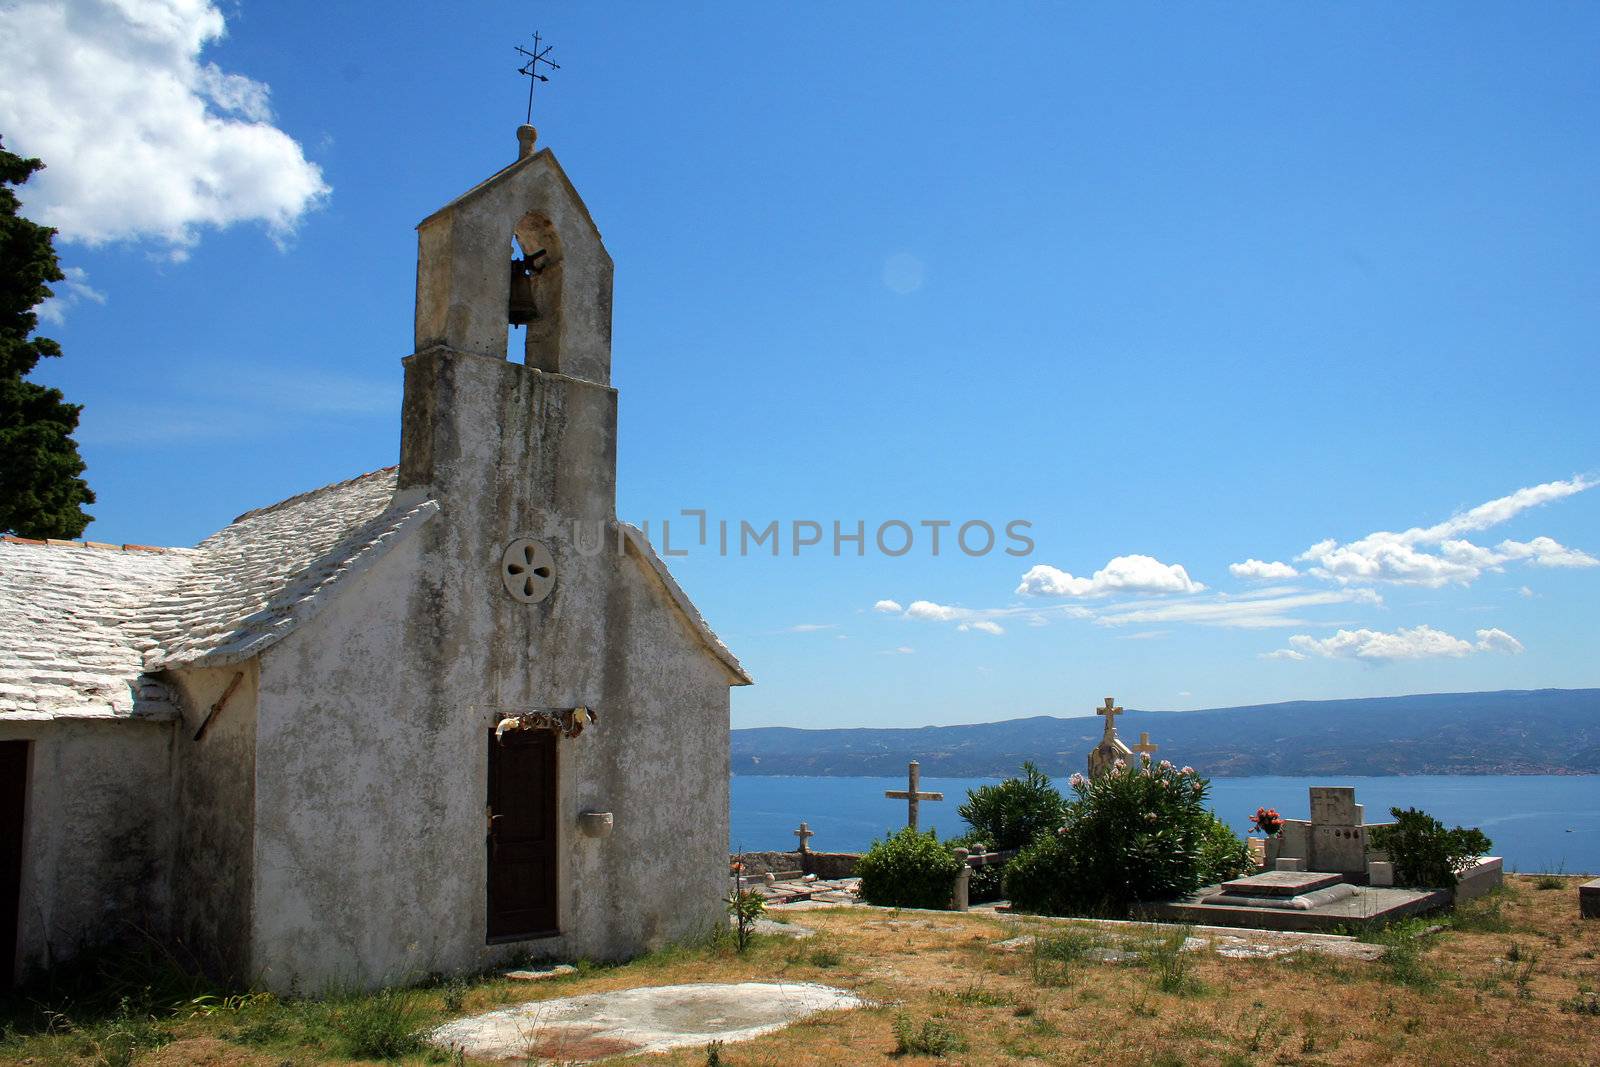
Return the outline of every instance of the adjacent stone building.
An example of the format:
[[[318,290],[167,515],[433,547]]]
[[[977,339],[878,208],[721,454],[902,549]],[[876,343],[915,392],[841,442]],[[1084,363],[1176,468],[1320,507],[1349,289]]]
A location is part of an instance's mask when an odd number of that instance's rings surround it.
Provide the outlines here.
[[[642,535],[614,517],[617,397],[610,385],[611,260],[587,210],[554,157],[523,127],[519,159],[420,224],[415,353],[406,358],[400,464],[247,513],[194,548],[0,542],[0,979],[25,974],[136,927],[177,944],[214,971],[270,988],[314,991],[329,982],[371,984],[490,965],[518,956],[620,958],[720,923],[727,854],[729,687],[751,681],[677,586]],[[526,329],[523,363],[505,358],[511,323]]]

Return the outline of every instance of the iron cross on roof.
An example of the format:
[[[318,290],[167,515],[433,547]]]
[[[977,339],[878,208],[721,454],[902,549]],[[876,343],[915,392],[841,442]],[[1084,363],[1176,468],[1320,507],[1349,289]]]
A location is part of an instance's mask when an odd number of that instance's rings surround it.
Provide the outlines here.
[[[543,64],[553,70],[560,69],[559,65],[547,57],[553,49],[553,45],[544,45],[540,33],[534,32],[534,49],[531,51],[521,46],[515,46],[515,51],[527,58],[526,62],[518,69],[518,73],[529,77],[529,88],[526,123],[531,124],[531,111],[533,103],[535,82],[548,82],[548,76],[539,72],[539,65]]]

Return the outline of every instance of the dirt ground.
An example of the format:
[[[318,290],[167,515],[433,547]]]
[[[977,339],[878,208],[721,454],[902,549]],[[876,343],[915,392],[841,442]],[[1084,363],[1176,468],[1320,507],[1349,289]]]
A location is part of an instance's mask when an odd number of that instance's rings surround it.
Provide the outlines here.
[[[977,914],[919,913],[857,908],[778,913],[778,918],[815,929],[813,938],[762,937],[742,956],[728,943],[670,949],[620,967],[590,967],[531,986],[498,979],[412,993],[420,1021],[429,1024],[511,1003],[636,986],[692,982],[807,981],[849,990],[873,1003],[871,1008],[816,1015],[777,1033],[709,1052],[703,1047],[610,1061],[615,1063],[795,1067],[883,1062],[973,1064],[1600,1064],[1600,922],[1579,919],[1575,878],[1548,889],[1533,877],[1511,877],[1506,889],[1448,918],[1434,918],[1387,937],[1389,953],[1375,962],[1301,952],[1270,959],[1225,958],[1208,949],[1180,953],[1181,934],[1125,928],[1108,937],[1106,927]],[[177,1067],[200,1064],[290,1065],[353,1062],[298,1015],[312,1009],[271,1001],[167,1023],[164,1043],[121,1062]],[[16,1034],[0,1045],[0,1063],[114,1063],[81,1043]],[[424,1049],[393,1057],[408,1063],[462,1062]],[[1001,952],[996,944],[1030,932],[1037,942]]]

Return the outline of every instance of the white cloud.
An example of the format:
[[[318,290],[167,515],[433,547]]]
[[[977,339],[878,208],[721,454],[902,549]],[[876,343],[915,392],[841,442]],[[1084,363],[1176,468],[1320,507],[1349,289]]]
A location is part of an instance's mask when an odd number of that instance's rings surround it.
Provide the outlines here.
[[[900,646],[893,649],[880,650],[878,655],[909,655],[915,653],[915,649],[909,646]]]
[[[1539,536],[1528,542],[1502,541],[1496,550],[1507,560],[1525,559],[1537,566],[1583,568],[1600,566],[1600,561],[1588,553],[1561,545],[1549,537]]]
[[[1497,628],[1476,630],[1477,641],[1476,646],[1479,651],[1519,654],[1525,650],[1523,644],[1511,635]]]
[[[997,636],[1005,633],[1004,628],[998,624],[988,620],[980,620],[972,622],[960,624],[957,629],[961,632],[976,631]]]
[[[1547,536],[1524,542],[1505,540],[1493,548],[1477,545],[1459,536],[1503,523],[1528,509],[1580,493],[1600,483],[1583,476],[1527,488],[1477,506],[1442,523],[1398,532],[1379,531],[1344,545],[1329,538],[1311,547],[1296,559],[1312,564],[1312,575],[1344,584],[1382,582],[1438,588],[1452,583],[1468,585],[1486,572],[1501,570],[1506,563],[1520,560],[1547,567],[1600,567],[1600,561],[1585,552],[1562,545]]]
[[[810,633],[835,629],[837,628],[837,624],[816,624],[809,623],[805,624],[798,624],[788,628],[786,632],[793,633]]]
[[[940,604],[925,600],[916,600],[904,611],[907,618],[925,621],[957,621],[969,617],[972,613],[966,609]]]
[[[1163,563],[1148,555],[1128,555],[1113,558],[1090,578],[1075,577],[1069,573],[1047,565],[1036,565],[1024,574],[1015,592],[1029,596],[1092,597],[1115,593],[1192,593],[1204,590],[1206,586],[1192,580],[1181,565]]]
[[[29,216],[60,229],[63,239],[91,244],[151,238],[168,245],[177,259],[198,239],[199,229],[259,220],[280,240],[329,193],[320,169],[306,159],[298,142],[272,125],[268,86],[201,61],[202,50],[225,34],[225,17],[209,0],[15,0],[0,7],[0,124],[11,150],[42,158],[47,166],[21,190]]]
[[[106,295],[89,285],[87,272],[79,267],[63,267],[64,280],[50,284],[54,295],[37,306],[37,314],[42,321],[56,325],[64,323],[67,313],[76,306],[86,301],[102,305],[106,303]]]
[[[1519,594],[1524,598],[1533,598],[1535,595],[1534,591],[1527,585],[1522,585],[1519,590]]]
[[[1229,571],[1237,578],[1254,580],[1273,579],[1284,579],[1296,577],[1299,572],[1291,565],[1278,561],[1266,562],[1251,558],[1241,563],[1230,564]]]
[[[1392,633],[1367,629],[1349,630],[1341,629],[1329,637],[1320,639],[1302,634],[1289,637],[1290,648],[1264,654],[1264,658],[1287,659],[1305,659],[1312,655],[1324,658],[1347,658],[1374,661],[1412,660],[1430,658],[1460,658],[1476,652],[1520,653],[1524,648],[1517,639],[1499,629],[1478,630],[1476,644],[1424,624],[1413,628],[1400,627]]]
[[[880,599],[874,604],[873,609],[878,612],[898,614],[904,610],[901,604],[894,600],[890,599]]]
[[[1264,628],[1309,625],[1309,621],[1294,614],[1305,608],[1345,604],[1382,604],[1382,598],[1370,589],[1327,590],[1307,592],[1290,589],[1268,589],[1234,596],[1218,594],[1209,597],[1156,603],[1152,605],[1136,604],[1119,605],[1107,608],[1097,614],[1096,621],[1103,626],[1169,623],[1175,622],[1234,628]]]

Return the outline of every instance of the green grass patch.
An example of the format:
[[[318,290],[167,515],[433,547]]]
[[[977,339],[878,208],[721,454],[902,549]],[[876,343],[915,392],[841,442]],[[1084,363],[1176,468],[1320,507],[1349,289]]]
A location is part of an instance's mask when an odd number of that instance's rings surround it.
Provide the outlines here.
[[[967,1043],[960,1033],[943,1021],[936,1019],[924,1019],[920,1025],[913,1023],[909,1016],[902,1013],[894,1021],[895,1055],[923,1055],[937,1058],[964,1051],[967,1047]]]

